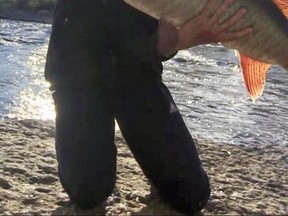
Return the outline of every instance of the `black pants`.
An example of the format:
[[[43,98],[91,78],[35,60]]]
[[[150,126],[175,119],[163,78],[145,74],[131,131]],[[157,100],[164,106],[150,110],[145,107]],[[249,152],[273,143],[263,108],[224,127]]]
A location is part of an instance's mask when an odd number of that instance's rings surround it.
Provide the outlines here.
[[[71,8],[65,12],[65,8],[59,12],[53,27],[47,59],[46,78],[51,82],[54,91],[53,96],[57,113],[56,122],[56,149],[60,180],[71,201],[83,208],[91,208],[104,201],[111,194],[115,184],[116,176],[116,148],[114,142],[114,118],[116,118],[122,133],[128,145],[145,174],[157,189],[161,197],[177,210],[187,213],[193,213],[202,209],[209,197],[210,191],[208,179],[203,169],[192,138],[168,90],[161,80],[158,72],[163,70],[161,64],[155,55],[149,39],[154,37],[158,23],[126,6],[115,6],[122,1],[112,0],[107,2],[119,2],[113,7],[113,14],[118,13],[117,19],[107,20],[98,24],[96,28],[90,31],[85,27],[89,15],[95,21],[99,15],[93,18],[94,11],[87,9],[84,17],[79,12],[83,6],[82,2],[77,9],[78,14],[68,15]],[[91,2],[99,11],[103,12],[107,9],[96,0]]]

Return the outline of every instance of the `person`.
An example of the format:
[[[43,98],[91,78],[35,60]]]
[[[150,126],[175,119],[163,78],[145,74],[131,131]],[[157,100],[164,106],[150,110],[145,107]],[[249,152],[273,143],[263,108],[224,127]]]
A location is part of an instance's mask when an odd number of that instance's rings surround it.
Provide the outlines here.
[[[177,51],[202,44],[235,39],[251,34],[251,27],[235,32],[229,30],[244,16],[246,9],[241,9],[226,21],[219,23],[225,11],[234,3],[230,0],[225,0],[213,14],[211,9],[216,5],[216,0],[209,0],[201,14],[179,28],[174,27],[170,22],[162,18],[158,21],[124,3],[122,0],[57,0],[45,69],[45,77],[50,83],[56,111],[56,152],[60,180],[72,203],[84,210],[91,209],[104,202],[114,189],[116,178],[116,148],[114,142],[115,118],[123,135],[136,160],[151,183],[157,190],[159,196],[173,208],[183,213],[192,214],[201,210],[208,201],[210,194],[209,180],[203,168],[193,140],[169,91],[162,81],[162,62],[172,57]]]

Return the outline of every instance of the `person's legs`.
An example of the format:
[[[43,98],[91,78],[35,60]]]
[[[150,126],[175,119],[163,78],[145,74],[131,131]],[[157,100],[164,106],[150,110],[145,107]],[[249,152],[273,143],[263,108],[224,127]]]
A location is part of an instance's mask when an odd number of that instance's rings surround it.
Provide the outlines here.
[[[114,84],[115,98],[115,113],[117,121],[124,137],[143,171],[153,185],[157,188],[159,195],[173,207],[181,212],[190,213],[196,212],[203,208],[209,197],[210,193],[210,189],[208,179],[203,169],[192,138],[180,114],[177,110],[174,102],[168,90],[161,81],[152,81],[161,79],[162,65],[156,50],[158,21],[132,8],[121,1],[112,1],[105,1],[112,4],[109,6],[111,17],[117,17],[110,26],[110,30],[114,35],[112,48],[113,50],[115,68],[115,80]]]
[[[109,92],[109,84],[112,80],[113,74],[108,35],[106,29],[104,1],[85,0],[81,2],[77,1],[64,0],[57,2],[54,20],[47,56],[45,72],[45,77],[51,84],[51,90],[55,91],[53,95],[57,114],[56,121],[56,149],[60,180],[71,201],[81,208],[92,208],[104,201],[112,192],[115,184],[116,166],[116,149],[114,145],[114,117],[108,106]]]
[[[120,128],[137,161],[150,181],[157,188],[159,195],[173,207],[178,210],[185,213],[193,213],[201,210],[209,199],[210,193],[210,188],[208,179],[206,174],[202,167],[194,142],[166,86],[161,82],[151,82],[149,83],[138,83],[134,85],[129,84],[122,86],[120,96],[118,97],[116,117]]]
[[[104,201],[112,192],[115,184],[116,176],[116,149],[114,143],[114,119],[101,96],[96,90],[57,90],[53,94],[57,113],[56,122],[56,149],[60,180],[65,190],[68,194],[72,202],[84,209],[92,208]]]

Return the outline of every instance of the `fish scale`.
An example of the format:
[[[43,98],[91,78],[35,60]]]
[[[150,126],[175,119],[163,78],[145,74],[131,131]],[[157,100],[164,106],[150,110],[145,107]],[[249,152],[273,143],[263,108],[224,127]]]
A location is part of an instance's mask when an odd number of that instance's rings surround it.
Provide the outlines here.
[[[230,8],[225,13],[222,19],[223,20],[234,14],[238,10],[243,7],[247,9],[247,14],[230,30],[239,30],[249,26],[253,26],[253,34],[237,40],[222,43],[225,47],[238,50],[240,54],[240,63],[245,83],[248,91],[253,101],[260,97],[265,86],[266,74],[270,64],[274,64],[282,66],[288,72],[288,24],[286,16],[288,16],[288,0],[236,0]],[[200,14],[208,0],[123,0],[127,3],[139,10],[157,19],[164,17],[176,26],[180,27],[190,19]],[[216,0],[216,5],[213,11],[224,1],[222,0]]]

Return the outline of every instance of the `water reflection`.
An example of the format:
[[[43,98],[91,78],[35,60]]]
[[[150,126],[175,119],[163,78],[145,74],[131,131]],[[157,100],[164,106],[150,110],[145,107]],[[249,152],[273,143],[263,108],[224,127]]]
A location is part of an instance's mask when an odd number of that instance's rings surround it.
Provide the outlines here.
[[[251,101],[246,90],[239,67],[238,57],[234,56],[234,51],[226,49],[217,44],[197,47],[190,50],[180,52],[176,57],[164,64],[165,69],[163,79],[170,89],[189,128],[194,137],[221,143],[257,145],[268,144],[288,146],[288,138],[287,134],[288,124],[288,91],[286,87],[288,82],[288,73],[277,67],[272,67],[268,74],[267,83],[263,96],[254,105]],[[49,89],[49,85],[44,79],[44,66],[47,47],[51,26],[40,24],[0,20],[0,63],[1,67],[0,82],[0,117],[14,117],[22,119],[30,118],[35,119],[47,119],[54,120],[55,116],[53,103]]]
[[[50,93],[48,89],[49,85],[44,79],[44,72],[43,72],[47,47],[51,26],[46,24],[22,22],[5,20],[0,20],[0,63],[1,67],[0,86],[0,116],[17,118],[20,119],[54,119],[54,110]]]
[[[287,93],[288,73],[278,67],[272,67],[268,75],[266,87],[263,96],[258,100],[256,104],[253,104],[246,90],[240,70],[239,66],[238,57],[234,56],[234,51],[225,49],[218,45],[210,45],[204,46],[196,47],[188,51],[181,52],[178,56],[165,64],[165,69],[164,79],[171,90],[192,134],[197,138],[202,138],[216,142],[240,143],[245,144],[263,144],[288,145],[287,128],[288,128],[287,113],[287,104],[288,100]]]
[[[34,119],[51,120],[55,118],[54,106],[49,89],[49,83],[45,81],[44,76],[44,71],[45,58],[47,49],[47,45],[40,47],[36,50],[30,55],[25,63],[26,69],[31,72],[29,75],[29,80],[24,89],[23,89],[18,97],[14,98],[17,104],[12,107],[10,112],[7,116],[11,117],[23,119]]]

